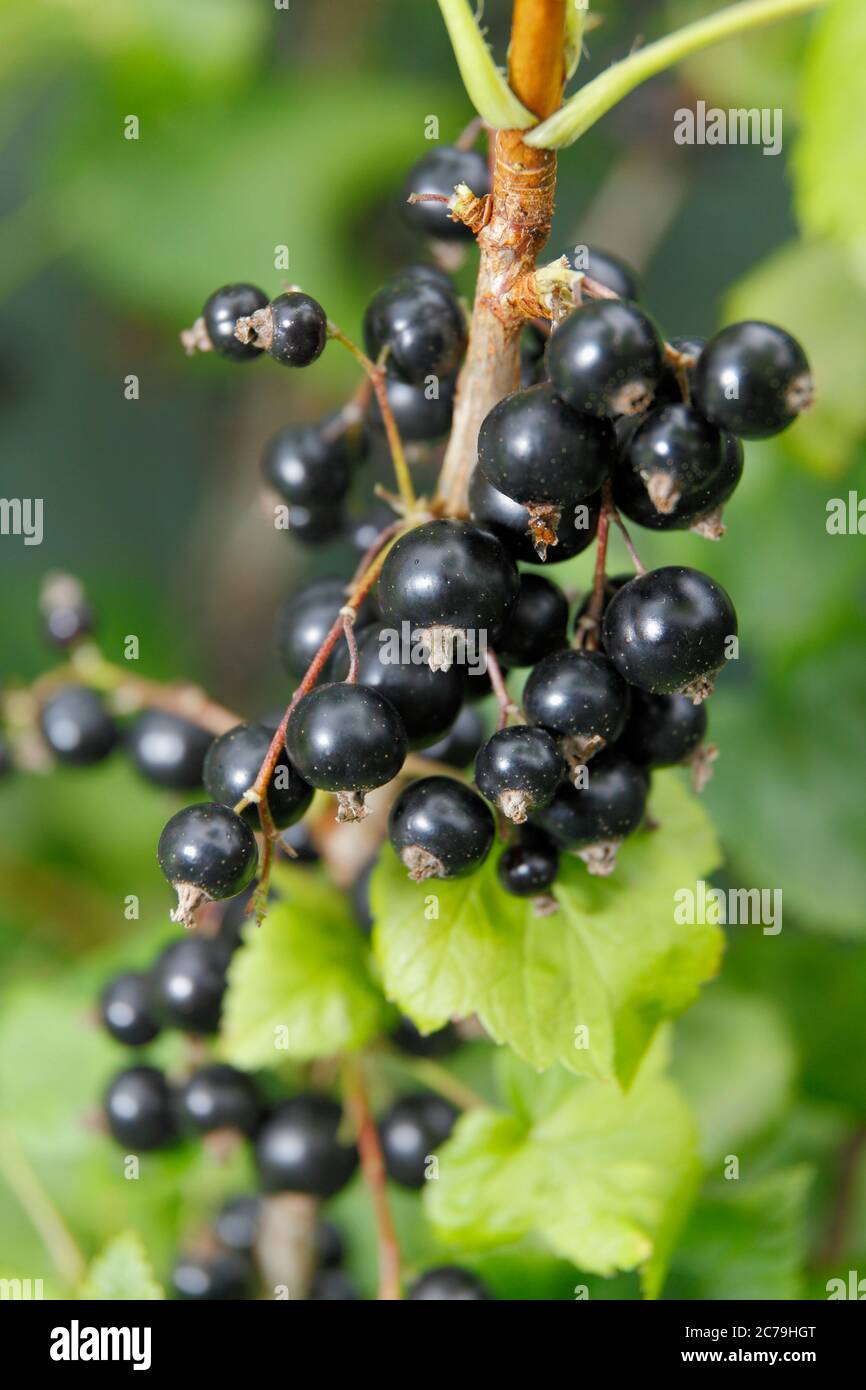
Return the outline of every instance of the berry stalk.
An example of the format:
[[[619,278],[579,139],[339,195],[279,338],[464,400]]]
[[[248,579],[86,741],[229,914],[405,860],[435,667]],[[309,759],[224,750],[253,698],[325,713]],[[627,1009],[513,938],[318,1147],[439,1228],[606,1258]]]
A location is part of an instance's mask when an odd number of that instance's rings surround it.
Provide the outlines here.
[[[396,1301],[402,1298],[400,1275],[400,1252],[387,1194],[387,1177],[377,1128],[371,1111],[362,1064],[357,1058],[346,1058],[344,1065],[345,1100],[355,1128],[362,1173],[371,1195],[376,1223],[379,1258],[379,1285],[378,1300],[383,1301]]]
[[[384,367],[375,363],[333,323],[329,322],[328,327],[329,336],[350,351],[366,373],[376,396],[382,417],[400,496],[407,515],[412,514],[417,508],[417,500],[402,442],[388,397]]]
[[[438,484],[436,503],[443,513],[464,518],[468,513],[468,488],[475,460],[479,428],[490,410],[519,384],[519,339],[525,316],[520,309],[507,303],[507,295],[516,282],[533,271],[539,253],[548,240],[553,211],[556,175],[556,153],[527,146],[520,130],[498,130],[494,138],[492,189],[487,220],[477,235],[480,261],[467,355],[459,378],[452,430]],[[561,100],[564,77],[563,58],[566,0],[515,0],[509,61],[509,83],[516,96],[542,119],[557,109]]]

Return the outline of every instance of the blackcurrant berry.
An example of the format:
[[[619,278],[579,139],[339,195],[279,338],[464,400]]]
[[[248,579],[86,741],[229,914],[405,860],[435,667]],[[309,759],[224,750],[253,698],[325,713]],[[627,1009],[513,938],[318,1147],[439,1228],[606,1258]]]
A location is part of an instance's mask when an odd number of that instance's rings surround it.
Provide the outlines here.
[[[579,414],[561,400],[549,382],[507,395],[487,414],[478,435],[478,467],[492,486],[528,508],[531,517],[538,516],[555,538],[563,512],[572,514],[576,505],[598,490],[607,477],[615,459],[616,440],[610,422]]]
[[[547,341],[547,334],[543,333],[533,324],[529,323],[523,329],[520,342],[520,387],[525,388],[539,384],[545,380],[545,366],[544,357]]]
[[[413,1285],[408,1295],[409,1300],[467,1301],[492,1300],[494,1296],[490,1289],[480,1278],[468,1271],[455,1266],[442,1266],[427,1271]]]
[[[40,715],[40,727],[47,744],[58,761],[71,765],[81,766],[92,765],[104,759],[113,750],[118,738],[117,728],[100,695],[87,687],[70,685],[62,688],[45,702]]]
[[[511,820],[518,824],[525,822],[529,812],[549,803],[566,769],[554,738],[544,729],[518,725],[498,731],[482,748],[475,763],[475,779],[481,793],[491,801]]]
[[[160,1023],[152,1011],[151,998],[151,984],[149,976],[140,972],[124,972],[110,981],[101,994],[99,1007],[101,1020],[112,1037],[125,1045],[135,1047],[142,1046],[152,1041],[160,1033]]]
[[[419,882],[431,877],[450,878],[470,872],[483,862],[490,850],[495,830],[493,816],[481,797],[461,783],[443,776],[432,776],[415,782],[406,787],[392,807],[389,818],[389,834],[391,842],[413,880]]]
[[[737,618],[727,592],[712,578],[694,569],[673,566],[651,571],[630,581],[612,599],[605,614],[602,631],[605,650],[621,675],[631,684],[654,694],[688,693],[698,701],[712,690],[712,680],[726,660],[728,642],[737,632]]]
[[[546,894],[555,881],[559,866],[559,851],[548,835],[538,827],[528,825],[521,828],[518,839],[503,852],[497,865],[497,875],[502,888],[509,894],[520,897],[534,897]]]
[[[667,361],[655,393],[655,404],[659,406],[665,404],[681,404],[684,399],[681,377],[685,378],[689,399],[693,397],[696,364],[706,343],[706,338],[694,336],[681,336],[670,339],[670,347],[679,353],[693,360],[691,365],[683,368],[679,371]]]
[[[247,887],[255,874],[258,857],[256,842],[250,826],[227,806],[206,802],[187,807],[175,814],[166,825],[160,837],[157,853],[158,861],[164,876],[178,890],[178,907],[171,920],[188,922],[197,907],[206,901],[233,897]]]
[[[392,510],[385,502],[375,502],[359,517],[349,519],[346,529],[346,534],[354,549],[362,556],[367,554],[382,532],[396,519]]]
[[[455,391],[455,378],[431,376],[426,383],[416,385],[390,375],[384,378],[388,400],[399,434],[404,442],[431,441],[447,436],[451,428]],[[378,400],[374,393],[371,399],[368,414],[371,426],[381,433],[384,428]]]
[[[447,1140],[452,1131],[458,1115],[457,1109],[439,1096],[418,1095],[404,1097],[397,1101],[382,1119],[379,1128],[383,1155],[387,1174],[392,1180],[405,1187],[419,1189],[423,1186],[427,1173],[428,1161],[434,1149]]]
[[[567,741],[564,750],[567,756],[578,761],[590,757],[599,749],[615,741],[624,728],[628,707],[628,691],[626,683],[606,655],[600,652],[566,650],[547,657],[533,669],[524,689],[524,707],[530,720]]]
[[[181,1256],[175,1265],[170,1278],[174,1295],[177,1299],[200,1301],[226,1301],[245,1300],[252,1297],[253,1270],[249,1260],[240,1252],[229,1250],[211,1253],[190,1253]]]
[[[340,1269],[323,1269],[318,1273],[313,1282],[309,1295],[310,1301],[357,1301],[360,1297],[357,1288],[350,1276]]]
[[[506,628],[497,642],[497,656],[507,668],[535,665],[541,659],[565,646],[568,620],[568,601],[559,587],[545,577],[531,573],[523,573],[520,577],[518,600]]]
[[[698,506],[723,467],[725,452],[722,434],[693,408],[682,403],[662,406],[649,412],[630,438],[623,463],[644,485],[651,502],[659,513],[668,514],[679,504],[686,513]]]
[[[285,532],[290,539],[308,547],[315,547],[337,539],[342,535],[345,527],[345,518],[340,506],[330,506],[310,508],[298,505],[288,506]]]
[[[472,706],[464,705],[447,734],[440,740],[421,751],[421,756],[460,769],[467,767],[474,759],[484,739],[485,730],[482,718]]]
[[[397,775],[404,762],[408,745],[405,728],[394,706],[377,691],[361,685],[333,684],[318,687],[302,698],[291,715],[287,732],[287,748],[292,761],[311,785],[337,794],[339,803],[338,820],[361,819],[365,814],[364,793],[388,782]]]
[[[341,1233],[333,1223],[328,1221],[321,1221],[316,1225],[315,1236],[315,1246],[317,1262],[320,1269],[336,1269],[342,1264],[345,1254],[345,1244]]]
[[[472,520],[477,526],[496,535],[514,560],[536,565],[544,563],[556,564],[569,559],[585,550],[596,536],[602,494],[596,493],[577,504],[573,516],[561,518],[556,536],[546,544],[536,542],[531,529],[532,520],[528,509],[492,486],[476,466],[470,482],[469,501]]]
[[[590,278],[606,287],[621,299],[636,301],[640,296],[640,284],[636,272],[622,259],[610,252],[597,247],[577,246],[566,251],[567,258],[573,269],[582,271]]]
[[[695,370],[694,397],[697,407],[713,423],[746,439],[766,438],[785,429],[813,400],[813,381],[808,361],[799,343],[781,328],[759,321],[746,321],[724,328],[703,349]]]
[[[386,347],[388,371],[416,385],[423,385],[429,376],[446,378],[452,375],[465,348],[467,333],[463,312],[457,298],[442,283],[425,276],[403,274],[394,278],[378,292],[367,308],[364,323],[364,333],[367,352],[376,361]]]
[[[125,745],[131,760],[139,772],[148,780],[160,786],[178,790],[194,789],[201,786],[204,759],[213,737],[210,733],[192,722],[165,711],[153,709],[143,711],[133,722],[126,736]]]
[[[321,354],[327,342],[327,318],[321,305],[309,295],[300,291],[288,291],[279,296],[270,303],[272,326],[267,350],[274,359],[284,365],[292,367],[305,367],[311,365]]]
[[[469,636],[492,638],[508,618],[517,601],[519,582],[516,567],[496,537],[465,522],[438,520],[420,525],[400,538],[387,555],[378,583],[377,595],[384,622],[397,628],[405,621],[424,631],[429,647],[429,664],[435,669],[447,669],[455,657],[455,644]]]
[[[224,1204],[218,1214],[214,1223],[214,1233],[221,1244],[228,1249],[248,1254],[254,1249],[259,1229],[260,1209],[260,1201],[257,1196],[244,1195],[229,1199]]]
[[[234,806],[253,784],[271,743],[271,734],[263,724],[241,724],[213,741],[204,762],[204,786],[213,800],[227,806]],[[276,765],[269,784],[267,796],[268,808],[274,824],[279,830],[286,827],[303,816],[311,803],[313,791],[296,770],[287,756],[283,755]],[[243,819],[255,827],[259,825],[259,814],[256,805],[249,805],[242,814]]]
[[[235,335],[235,327],[238,319],[250,316],[268,305],[268,296],[255,286],[244,283],[225,286],[213,293],[205,303],[202,313],[208,337],[215,352],[234,361],[249,360],[260,355],[262,348],[251,343],[243,343]]]
[[[620,750],[637,763],[652,767],[671,766],[685,761],[702,742],[706,731],[707,721],[706,705],[696,703],[687,695],[654,695],[632,688],[629,717],[619,745]]]
[[[86,599],[83,587],[79,580],[69,574],[57,573],[48,575],[43,584],[39,600],[39,606],[44,634],[52,645],[65,649],[73,646],[92,632],[95,622],[94,611]]]
[[[463,669],[457,666],[435,671],[417,654],[413,661],[411,649],[402,651],[399,635],[390,630],[374,625],[358,634],[358,684],[375,690],[392,704],[401,718],[411,748],[419,748],[433,742],[448,730],[456,718],[463,700],[464,688]]]
[[[650,404],[663,367],[663,347],[657,330],[651,319],[633,303],[617,300],[599,300],[576,308],[552,334],[547,349],[547,367],[549,376],[560,396],[577,411],[599,416],[631,415],[643,412]]]
[[[310,865],[318,862],[321,857],[312,837],[309,824],[305,820],[294,824],[281,834],[280,841],[292,852],[287,856],[295,865]]]
[[[412,193],[436,194],[449,198],[457,185],[463,183],[480,199],[490,192],[490,179],[487,161],[481,153],[475,150],[464,150],[451,146],[439,146],[422,157],[410,170],[405,181],[405,199]],[[437,202],[404,202],[404,216],[409,225],[418,232],[442,241],[470,241],[474,239],[472,231],[464,224],[451,219],[446,204]]]
[[[262,472],[266,481],[289,506],[298,506],[311,510],[338,507],[347,495],[351,479],[350,459],[341,436],[331,439],[323,426],[287,425],[268,442],[262,457]]]
[[[234,1130],[249,1136],[255,1132],[260,1118],[261,1104],[256,1086],[251,1077],[226,1064],[211,1064],[196,1071],[179,1091],[178,1106],[180,1118],[190,1129],[202,1134],[220,1130]]]
[[[148,1151],[169,1147],[178,1138],[171,1093],[163,1072],[149,1066],[136,1066],[123,1071],[114,1077],[106,1092],[104,1106],[106,1120],[113,1138],[121,1145],[136,1151]]]
[[[201,1034],[213,1034],[218,1030],[230,953],[219,940],[191,935],[173,943],[163,950],[153,968],[151,980],[151,997],[153,1010],[169,1025],[186,1032]]]
[[[659,511],[653,502],[642,477],[633,467],[628,454],[613,472],[613,500],[625,517],[649,529],[664,530],[680,530],[690,528],[716,539],[725,531],[721,521],[721,508],[735,490],[742,476],[744,451],[741,441],[730,432],[722,432],[722,464],[702,486],[694,484],[678,497],[667,512]]]
[[[620,841],[637,829],[643,820],[648,792],[648,778],[646,772],[614,748],[600,753],[589,766],[586,786],[577,787],[566,781],[561,784],[549,805],[538,813],[536,818],[541,827],[563,848],[576,849],[594,874],[608,874],[615,866],[615,851]]]
[[[435,1059],[450,1055],[455,1052],[460,1045],[460,1039],[453,1025],[447,1024],[442,1028],[428,1034],[422,1034],[411,1020],[403,1017],[391,1035],[392,1041],[400,1050],[417,1057]]]
[[[354,1173],[358,1156],[355,1147],[342,1143],[340,1137],[342,1114],[340,1106],[325,1096],[313,1094],[295,1097],[278,1106],[260,1129],[255,1146],[256,1160],[261,1180],[266,1191],[287,1191],[304,1192],[324,1198],[332,1196],[346,1184]]]
[[[298,681],[303,678],[346,601],[347,589],[344,581],[337,578],[322,578],[314,581],[291,597],[280,614],[277,626],[277,645],[280,658],[289,675]],[[356,621],[359,628],[372,620],[376,611],[374,602],[368,597],[360,607]],[[333,668],[329,663],[326,674]]]

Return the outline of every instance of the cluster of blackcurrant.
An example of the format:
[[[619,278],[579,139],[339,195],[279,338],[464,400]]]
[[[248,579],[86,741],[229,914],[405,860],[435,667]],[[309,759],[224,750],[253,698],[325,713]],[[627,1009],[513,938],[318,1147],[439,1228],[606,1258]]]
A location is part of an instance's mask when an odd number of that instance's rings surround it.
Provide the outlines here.
[[[218,1152],[244,1141],[252,1143],[262,1194],[301,1193],[324,1202],[337,1194],[355,1174],[357,1149],[341,1139],[342,1106],[324,1094],[310,1092],[269,1104],[255,1078],[222,1062],[196,1066],[183,1080],[172,1081],[158,1067],[137,1062],[114,1075],[104,1097],[104,1120],[112,1136],[127,1152],[141,1153],[167,1149],[198,1136]],[[217,1033],[229,959],[239,945],[244,916],[236,901],[224,909],[214,937],[189,936],[166,947],[148,972],[124,972],[110,981],[101,994],[99,1010],[103,1025],[114,1039],[133,1050],[148,1046],[166,1026],[199,1038]],[[251,1194],[234,1197],[224,1205],[213,1225],[180,1255],[172,1272],[172,1287],[177,1297],[202,1300],[254,1298],[257,1285],[257,1241],[264,1214],[262,1197]],[[450,1135],[457,1112],[448,1101],[430,1092],[397,1098],[379,1121],[379,1136],[387,1177],[407,1189],[421,1189],[438,1146]],[[315,1233],[316,1275],[308,1296],[314,1300],[345,1300],[359,1298],[352,1280],[341,1268],[344,1241],[332,1222],[318,1222]],[[411,1289],[411,1298],[490,1298],[487,1288],[469,1271],[448,1267],[426,1271]],[[425,1058],[445,1056],[460,1044],[453,1027],[423,1038],[408,1020],[403,1020],[391,1037],[399,1051]]]

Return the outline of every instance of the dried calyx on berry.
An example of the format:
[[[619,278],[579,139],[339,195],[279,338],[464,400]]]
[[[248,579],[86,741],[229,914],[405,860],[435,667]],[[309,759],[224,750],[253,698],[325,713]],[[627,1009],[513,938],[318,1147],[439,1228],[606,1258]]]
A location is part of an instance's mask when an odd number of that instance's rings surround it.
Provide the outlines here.
[[[304,367],[311,365],[321,354],[327,342],[328,332],[327,318],[321,305],[311,296],[298,289],[291,289],[278,296],[272,301],[237,319],[234,332],[239,344],[266,351],[283,366]]]

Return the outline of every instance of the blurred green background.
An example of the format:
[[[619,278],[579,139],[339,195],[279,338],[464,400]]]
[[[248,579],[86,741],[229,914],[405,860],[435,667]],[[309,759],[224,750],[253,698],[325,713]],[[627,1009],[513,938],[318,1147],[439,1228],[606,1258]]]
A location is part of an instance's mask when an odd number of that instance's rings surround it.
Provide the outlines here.
[[[139,635],[142,675],[198,681],[241,713],[258,714],[290,693],[272,657],[272,624],[280,602],[311,574],[345,571],[345,547],[298,548],[270,526],[257,483],[260,448],[282,422],[321,416],[353,387],[355,365],[333,345],[313,371],[291,375],[266,362],[237,372],[216,360],[184,358],[177,340],[215,286],[243,278],[279,290],[274,247],[288,246],[290,280],[303,284],[354,337],[367,299],[394,267],[426,255],[399,219],[404,170],[425,150],[424,119],[435,114],[446,142],[471,118],[434,0],[293,0],[286,11],[259,0],[4,0],[0,27],[0,495],[45,498],[45,538],[40,548],[0,537],[1,679],[29,681],[53,660],[40,639],[35,602],[43,573],[61,567],[81,575],[100,614],[105,651],[118,660],[124,635]],[[866,122],[862,93],[866,24],[858,0],[836,0],[820,23],[799,19],[713,50],[640,89],[562,156],[552,253],[589,239],[638,264],[648,305],[668,335],[704,333],[737,316],[776,319],[802,339],[816,370],[819,406],[780,440],[747,446],[747,468],[718,546],[691,536],[635,536],[645,561],[706,567],[729,588],[740,614],[741,653],[711,703],[711,733],[723,751],[706,798],[727,853],[723,883],[783,890],[784,930],[776,937],[733,927],[723,977],[677,1028],[677,1066],[702,1119],[708,1161],[735,1146],[758,1188],[739,1200],[709,1186],[668,1286],[683,1297],[823,1297],[827,1271],[866,1270],[866,1077],[862,1064],[866,990],[864,827],[866,537],[826,533],[827,499],[866,493]],[[210,1189],[200,1159],[150,1160],[152,1180],[130,1197],[111,1181],[116,1157],[82,1122],[120,1055],[84,1019],[98,986],[117,964],[143,963],[171,932],[153,846],[174,800],[142,786],[116,757],[103,771],[7,778],[0,787],[0,1091],[25,1153],[88,1253],[126,1223],[141,1229],[159,1265]],[[688,148],[673,143],[673,111],[696,101],[783,109],[784,152],[775,159],[755,147]],[[684,19],[719,8],[715,0],[608,0],[581,78]],[[0,1176],[3,1273],[47,1272],[40,1242]],[[504,57],[509,4],[488,0],[484,17],[495,52]],[[358,482],[358,510],[385,466],[374,459]],[[552,1262],[536,1279],[543,1297],[559,1288]],[[124,920],[123,898],[141,896],[142,922]],[[457,279],[469,295],[475,270],[472,252]],[[140,400],[124,400],[123,378],[140,377]],[[126,116],[139,117],[140,139],[123,139]],[[588,572],[583,561],[566,576],[578,588]],[[600,1293],[632,1296],[622,1279]]]

